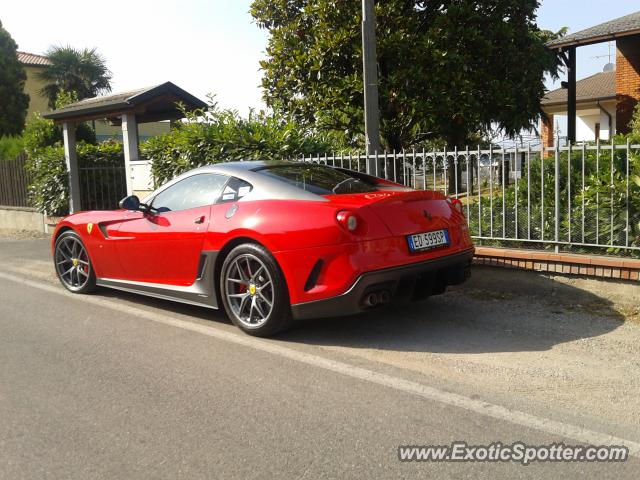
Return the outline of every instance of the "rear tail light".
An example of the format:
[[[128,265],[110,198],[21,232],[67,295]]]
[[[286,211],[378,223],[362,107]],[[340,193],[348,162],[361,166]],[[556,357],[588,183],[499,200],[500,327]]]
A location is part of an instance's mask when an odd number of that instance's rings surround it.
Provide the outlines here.
[[[341,211],[337,213],[337,220],[340,225],[351,233],[355,233],[358,229],[361,223],[359,219],[353,212],[345,211]]]
[[[453,199],[447,198],[447,200],[459,213],[463,214],[463,206],[462,202],[458,199]]]

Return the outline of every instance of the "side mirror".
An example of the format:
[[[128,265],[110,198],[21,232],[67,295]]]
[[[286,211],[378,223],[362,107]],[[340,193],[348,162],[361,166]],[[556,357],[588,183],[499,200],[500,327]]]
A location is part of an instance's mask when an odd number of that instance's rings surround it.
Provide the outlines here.
[[[119,207],[131,211],[140,211],[140,201],[138,197],[134,195],[126,197],[119,202]]]

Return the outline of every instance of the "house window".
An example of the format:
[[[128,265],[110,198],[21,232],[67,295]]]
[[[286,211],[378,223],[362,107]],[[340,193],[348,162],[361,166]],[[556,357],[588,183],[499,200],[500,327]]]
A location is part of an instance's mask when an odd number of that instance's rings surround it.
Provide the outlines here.
[[[595,139],[598,140],[600,139],[600,124],[599,122],[595,124]]]

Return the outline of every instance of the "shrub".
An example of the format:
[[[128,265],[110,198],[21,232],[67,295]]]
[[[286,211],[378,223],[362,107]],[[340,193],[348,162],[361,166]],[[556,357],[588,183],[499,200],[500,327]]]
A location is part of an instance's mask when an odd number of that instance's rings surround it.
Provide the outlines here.
[[[157,186],[186,171],[202,165],[226,161],[258,159],[269,160],[286,158],[298,155],[328,152],[332,147],[330,137],[323,136],[286,118],[261,112],[251,112],[247,118],[240,117],[237,112],[230,110],[219,110],[215,103],[211,101],[208,110],[186,113],[186,121],[179,124],[168,133],[149,139],[140,146],[143,157],[152,159],[152,172]]]
[[[30,203],[40,211],[47,212],[52,215],[62,215],[68,213],[68,181],[67,170],[64,157],[64,148],[60,145],[46,146],[28,154],[27,169],[31,175],[32,179],[29,190]]]
[[[62,145],[63,140],[62,127],[56,124],[51,120],[45,119],[37,112],[28,122],[23,132],[24,148],[28,155],[32,155],[36,154],[38,150],[49,146]],[[95,133],[91,126],[85,123],[76,124],[76,141],[91,144],[96,144],[96,140]]]
[[[618,149],[612,158],[610,151],[602,150],[598,159],[595,150],[586,150],[584,162],[584,191],[582,187],[582,150],[578,147],[571,153],[571,175],[569,175],[569,161],[567,152],[561,153],[559,190],[560,206],[560,222],[558,226],[561,241],[567,241],[605,245],[609,244],[624,245],[628,235],[630,247],[640,247],[640,154],[632,149],[629,159],[629,180],[627,197],[626,152]],[[552,248],[555,234],[555,161],[551,158],[544,161],[544,173],[539,159],[532,159],[530,184],[531,190],[527,193],[527,171],[523,169],[518,191],[514,183],[505,188],[504,195],[505,235],[509,238],[527,239],[529,223],[531,227],[531,238],[537,240],[546,239],[548,248]],[[492,221],[495,236],[502,236],[503,214],[503,200],[502,191],[494,187],[493,198],[484,195],[481,200],[481,216],[479,217],[476,202],[470,209],[469,225],[472,232],[489,236]],[[598,251],[598,248],[572,246],[570,250],[578,252]],[[612,247],[607,249],[607,253],[620,254],[624,249]],[[511,246],[512,242],[495,241],[491,243],[500,246]],[[623,136],[615,139],[617,145],[627,142]],[[627,233],[627,198],[628,202],[629,231]],[[637,256],[639,252],[626,250],[627,254]],[[527,211],[527,196],[529,192],[531,201]],[[544,174],[544,196],[541,189]],[[516,208],[516,193],[518,197],[518,208]],[[487,194],[487,187],[483,187],[483,192]]]
[[[35,113],[33,117],[28,122],[23,132],[24,146],[27,153],[30,157],[36,155],[42,149],[59,144],[61,145],[62,139],[62,134],[60,128],[56,126],[52,120],[44,119],[39,113]]]
[[[101,166],[124,166],[124,155],[123,146],[121,142],[114,140],[110,140],[96,145],[82,142],[77,144],[78,162],[80,167]]]
[[[62,127],[55,124],[53,120],[43,118],[41,114],[36,112],[27,123],[23,133],[24,147],[28,155],[32,156],[37,154],[39,150],[49,146],[62,145],[63,140]],[[96,140],[95,133],[91,127],[85,123],[76,124],[76,141],[96,145]],[[69,93],[64,91],[60,91],[55,105],[57,109],[62,108],[71,103],[77,101],[77,96],[74,92]]]
[[[631,132],[629,136],[632,143],[636,143],[640,142],[640,102],[635,107],[633,116],[630,124]]]
[[[0,161],[5,160],[12,160],[19,156],[24,150],[24,141],[22,137],[18,136],[2,136],[0,139]]]

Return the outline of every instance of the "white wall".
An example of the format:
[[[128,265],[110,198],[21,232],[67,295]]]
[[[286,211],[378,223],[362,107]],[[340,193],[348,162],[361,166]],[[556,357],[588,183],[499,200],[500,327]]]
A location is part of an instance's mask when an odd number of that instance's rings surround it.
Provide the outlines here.
[[[606,113],[607,111],[611,116],[611,129],[613,134],[615,135],[616,123],[616,106],[615,102],[609,102],[601,104],[600,121],[601,128],[600,139],[603,140],[611,140],[611,135],[609,129],[609,118]]]
[[[600,103],[599,107],[594,105],[592,108],[577,110],[576,129],[576,141],[580,142],[585,141],[595,141],[595,127],[596,123],[600,123],[600,140],[610,140],[609,123],[609,118],[605,112],[609,112],[611,115],[612,128],[611,129],[614,134],[616,126],[615,121],[615,116],[616,108],[615,101],[606,101]],[[566,112],[554,113],[554,129],[558,126],[561,132],[561,136],[565,136],[567,132],[567,119]]]
[[[600,122],[600,114],[582,115],[579,114],[576,120],[576,141],[595,141],[596,123]]]
[[[22,230],[38,232],[46,232],[44,215],[32,208],[14,207],[0,206],[0,229],[18,230]]]

